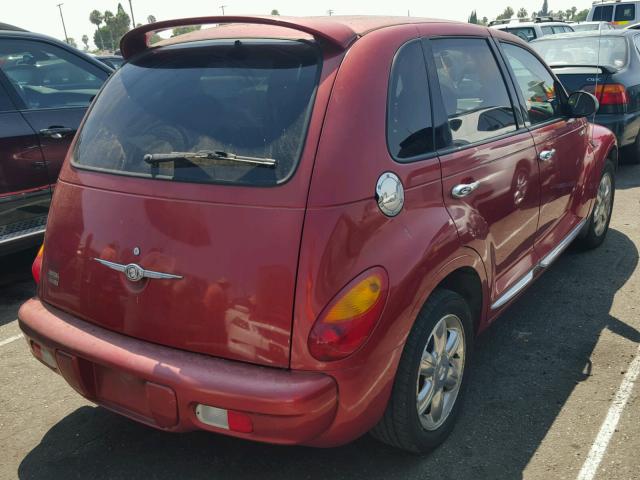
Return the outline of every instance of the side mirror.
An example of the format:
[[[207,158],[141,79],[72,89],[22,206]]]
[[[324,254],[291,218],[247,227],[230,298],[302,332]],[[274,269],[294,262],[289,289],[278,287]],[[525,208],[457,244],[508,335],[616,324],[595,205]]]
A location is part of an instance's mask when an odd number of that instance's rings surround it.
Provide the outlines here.
[[[599,108],[599,102],[595,96],[585,91],[576,91],[571,94],[568,99],[569,115],[574,118],[578,118],[587,117],[595,114]]]

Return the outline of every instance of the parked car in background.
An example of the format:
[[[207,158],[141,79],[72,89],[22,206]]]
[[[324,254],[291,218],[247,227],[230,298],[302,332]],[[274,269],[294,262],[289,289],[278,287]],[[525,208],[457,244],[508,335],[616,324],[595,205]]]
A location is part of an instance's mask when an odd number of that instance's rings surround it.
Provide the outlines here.
[[[125,64],[116,71],[95,100],[63,166],[41,256],[38,296],[21,307],[18,320],[34,356],[66,379],[82,396],[126,416],[165,431],[205,430],[263,442],[331,447],[348,442],[371,430],[382,441],[413,452],[427,451],[442,442],[453,428],[468,379],[473,341],[576,239],[585,248],[595,248],[605,240],[614,199],[617,150],[613,133],[585,119],[597,109],[597,100],[585,91],[568,95],[555,76],[526,43],[505,32],[475,25],[401,17],[215,17],[164,21],[127,32],[121,43]],[[200,30],[166,40],[151,49],[146,42],[152,30],[204,23],[230,25]]]
[[[571,23],[571,26],[575,32],[598,31],[605,32],[609,30],[614,30],[615,26],[609,22],[597,21],[595,22],[585,22]]]
[[[613,23],[617,28],[621,28],[631,24],[640,23],[640,1],[636,1],[626,2],[618,0],[610,0],[612,1],[594,2],[587,17],[588,22],[598,21],[609,22]]]
[[[633,163],[640,163],[640,56],[638,48],[640,44],[640,31],[620,29],[606,32],[587,32],[561,35],[539,39],[531,45],[553,69],[569,92],[584,90],[594,93],[600,102],[600,107],[594,121],[612,130],[616,135],[619,147],[625,147],[626,158]]]
[[[528,42],[547,35],[551,35],[561,33],[574,32],[573,27],[565,22],[559,21],[550,17],[538,17],[529,21],[521,19],[499,20],[490,22],[489,25],[492,28],[505,31],[515,35],[523,40]]]
[[[69,145],[89,104],[112,70],[104,64],[53,38],[5,25],[0,31],[0,255],[36,244],[41,242],[53,188]]]
[[[97,55],[96,58],[114,70],[118,68],[123,64],[124,60],[121,56],[117,55]]]

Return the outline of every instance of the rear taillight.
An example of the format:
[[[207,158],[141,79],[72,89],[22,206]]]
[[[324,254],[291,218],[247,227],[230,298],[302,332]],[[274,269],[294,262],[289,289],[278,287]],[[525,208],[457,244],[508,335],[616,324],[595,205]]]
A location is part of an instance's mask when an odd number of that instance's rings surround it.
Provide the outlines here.
[[[629,98],[626,89],[622,84],[601,84],[596,87],[592,86],[588,90],[596,96],[601,106],[610,105],[627,105]]]
[[[308,348],[313,357],[322,361],[330,361],[342,359],[350,355],[363,345],[375,327],[380,317],[386,300],[388,289],[388,279],[385,270],[379,267],[375,267],[360,275],[346,286],[325,309],[316,321],[310,333],[308,340]]]
[[[36,284],[39,284],[41,279],[42,260],[43,258],[44,245],[42,245],[39,250],[35,259],[32,265],[32,274]]]

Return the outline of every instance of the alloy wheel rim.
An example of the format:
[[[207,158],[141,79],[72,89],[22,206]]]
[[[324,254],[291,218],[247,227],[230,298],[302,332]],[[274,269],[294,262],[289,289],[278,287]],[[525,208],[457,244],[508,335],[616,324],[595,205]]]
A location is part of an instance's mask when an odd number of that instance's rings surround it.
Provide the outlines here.
[[[599,185],[594,210],[594,232],[597,236],[601,236],[604,232],[608,223],[609,217],[611,212],[612,200],[612,183],[610,174],[608,172],[603,175]]]
[[[459,317],[452,314],[448,314],[440,319],[434,327],[424,348],[419,368],[416,390],[416,406],[418,415],[423,428],[430,431],[436,430],[446,421],[457,399],[461,384],[464,370],[466,345],[463,325]]]

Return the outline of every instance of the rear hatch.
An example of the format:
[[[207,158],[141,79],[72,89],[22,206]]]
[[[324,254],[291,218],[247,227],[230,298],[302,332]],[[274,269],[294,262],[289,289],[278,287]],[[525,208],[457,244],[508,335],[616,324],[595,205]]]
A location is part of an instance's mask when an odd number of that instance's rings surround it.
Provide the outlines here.
[[[96,99],[70,154],[71,165],[65,166],[55,198],[47,231],[41,299],[99,326],[137,338],[177,348],[266,365],[288,367],[295,278],[311,167],[298,167],[314,158],[304,148],[321,66],[319,49],[306,41],[243,39],[194,42],[156,48],[128,62],[112,76]]]

